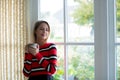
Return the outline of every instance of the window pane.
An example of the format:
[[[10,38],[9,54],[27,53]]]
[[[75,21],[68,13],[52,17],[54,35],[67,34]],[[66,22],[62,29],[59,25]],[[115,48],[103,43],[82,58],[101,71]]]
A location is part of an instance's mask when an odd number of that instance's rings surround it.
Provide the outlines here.
[[[120,80],[120,46],[117,46],[117,80]]]
[[[68,15],[68,41],[71,42],[94,42],[94,23],[93,25],[94,21],[94,17],[93,12],[94,14],[93,9],[94,11],[93,5],[94,7],[93,2],[93,0],[68,0],[68,5],[67,9],[68,7],[68,13],[67,11]]]
[[[92,46],[79,46],[73,45],[75,46],[69,46],[68,49],[68,61],[69,63],[68,68],[68,72],[69,76],[68,80],[94,80],[94,47]]]
[[[117,18],[116,23],[117,21],[116,26],[116,43],[120,43],[120,0],[116,0],[116,10],[117,8],[116,13],[116,20]],[[117,80],[120,80],[120,46],[118,44],[117,49],[117,74],[116,72],[117,76]]]
[[[40,5],[39,12],[39,20],[44,20],[48,21],[51,27],[51,32],[50,36],[49,41],[58,42],[63,42],[64,38],[63,39],[64,34],[63,25],[63,0],[40,0],[40,4],[39,7]]]
[[[57,67],[57,71],[55,75],[54,76],[54,80],[64,80],[64,46],[60,45],[57,45],[57,50],[58,62],[57,66],[58,65]]]
[[[117,23],[116,26],[117,24],[116,30],[116,34],[117,42],[120,42],[120,0],[116,0],[117,10],[116,12],[117,18],[116,17],[117,21],[116,19]]]

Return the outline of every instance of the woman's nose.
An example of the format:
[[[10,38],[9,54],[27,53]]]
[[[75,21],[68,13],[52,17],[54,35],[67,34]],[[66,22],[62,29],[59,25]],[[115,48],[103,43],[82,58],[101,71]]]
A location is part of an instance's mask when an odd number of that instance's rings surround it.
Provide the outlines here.
[[[43,32],[45,33],[46,31],[44,28]]]

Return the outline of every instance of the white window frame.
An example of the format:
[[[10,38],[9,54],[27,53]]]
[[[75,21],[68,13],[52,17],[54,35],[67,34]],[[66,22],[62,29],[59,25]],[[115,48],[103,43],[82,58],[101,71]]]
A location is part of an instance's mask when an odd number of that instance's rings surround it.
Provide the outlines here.
[[[95,80],[116,80],[116,62],[115,45],[115,32],[116,28],[115,30],[116,22],[116,9],[115,5],[116,1],[114,0],[94,0],[94,9],[95,15],[94,13],[95,17]]]
[[[93,45],[95,48],[95,80],[117,80],[116,77],[116,61],[115,44],[115,34],[116,18],[116,9],[115,5],[116,1],[114,0],[94,0],[94,16],[95,20],[94,25],[95,23],[95,28],[94,32],[95,36],[94,43],[66,43],[67,38],[66,37],[67,34],[66,33],[67,26],[66,21],[67,23],[67,18],[68,17],[64,17],[64,27],[65,25],[64,32],[65,32],[64,39],[64,43],[66,44],[62,44],[66,47],[64,47],[65,51],[63,52],[67,53],[67,45],[85,45]],[[39,0],[28,0],[30,1],[29,8],[29,12],[30,20],[29,22],[32,27],[30,28],[33,29],[33,26],[34,22],[38,20],[39,11],[38,6]],[[65,54],[65,80],[68,80],[68,75],[67,71],[68,67],[67,60],[67,54]],[[66,16],[67,12],[65,11],[67,10],[66,6],[67,0],[64,0],[64,16]]]

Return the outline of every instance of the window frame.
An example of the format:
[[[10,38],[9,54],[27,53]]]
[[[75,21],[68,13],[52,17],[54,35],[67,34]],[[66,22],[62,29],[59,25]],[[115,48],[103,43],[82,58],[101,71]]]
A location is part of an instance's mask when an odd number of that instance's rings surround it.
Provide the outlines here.
[[[116,8],[115,4],[116,0],[94,0],[94,23],[95,27],[94,34],[94,43],[67,43],[67,37],[66,39],[67,31],[67,15],[66,17],[67,12],[67,8],[66,6],[67,0],[64,0],[64,18],[64,33],[65,31],[64,38],[64,43],[63,43],[59,45],[64,45],[65,52],[64,50],[65,56],[64,54],[65,62],[65,80],[68,80],[68,75],[67,71],[68,67],[67,60],[67,45],[92,45],[94,46],[95,54],[95,80],[117,80],[116,77],[116,62],[117,64],[116,58],[115,45],[116,47],[117,43],[115,43],[115,37],[116,15]],[[33,28],[33,23],[38,20],[39,12],[38,5],[39,7],[39,0],[30,0],[29,11],[30,19],[29,23],[31,26],[31,31]]]
[[[116,24],[116,9],[115,2],[117,1],[113,0],[94,0],[94,4],[95,20],[95,80],[116,80],[116,61],[115,44],[115,32],[116,28],[115,30]]]

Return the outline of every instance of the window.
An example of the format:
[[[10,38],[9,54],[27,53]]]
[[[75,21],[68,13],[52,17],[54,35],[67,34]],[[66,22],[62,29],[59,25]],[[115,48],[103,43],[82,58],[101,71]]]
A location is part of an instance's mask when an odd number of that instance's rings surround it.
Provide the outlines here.
[[[115,0],[64,0],[50,0],[52,1],[46,0],[38,0],[39,2],[38,6],[34,5],[39,9],[37,10],[32,7],[32,8],[37,11],[31,11],[34,13],[38,12],[37,18],[35,19],[35,15],[30,19],[33,19],[46,20],[50,23],[51,27],[51,34],[49,40],[50,42],[54,42],[57,44],[58,52],[58,70],[56,74],[54,76],[56,80],[71,80],[78,79],[78,80],[83,78],[83,80],[87,79],[92,80],[119,80],[119,62],[119,39],[119,35],[115,29],[116,23],[118,16],[116,16],[116,2]],[[78,74],[78,70],[80,71]],[[89,8],[88,6],[89,3]],[[92,13],[90,14],[87,13]],[[79,73],[81,72],[82,74]]]
[[[47,0],[40,0],[39,9],[39,20],[46,20],[50,23],[51,27],[51,33],[49,41],[52,41],[56,43],[58,48],[58,70],[56,74],[54,76],[55,80],[74,80],[75,78],[79,80],[84,80],[88,79],[90,80],[94,80],[94,26],[93,22],[94,17],[93,12],[93,0],[82,0],[81,2],[72,0],[65,1],[63,0],[51,0],[53,1]],[[46,3],[50,3],[48,4],[46,6]]]

